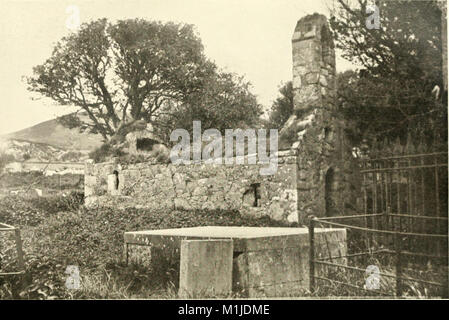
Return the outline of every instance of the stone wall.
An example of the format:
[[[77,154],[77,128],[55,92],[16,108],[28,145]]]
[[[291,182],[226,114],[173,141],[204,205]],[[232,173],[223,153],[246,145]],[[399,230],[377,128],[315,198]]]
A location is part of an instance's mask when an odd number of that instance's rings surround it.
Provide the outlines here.
[[[350,176],[351,153],[345,147],[343,129],[343,122],[335,112],[336,82],[335,56],[333,39],[325,16],[319,14],[307,15],[298,21],[292,39],[293,74],[294,112],[280,132],[280,147],[296,150],[298,157],[297,186],[298,210],[304,217],[309,215],[322,216],[330,216],[344,213],[348,184],[345,177]]]
[[[198,164],[186,166],[176,166],[164,164],[152,165],[148,163],[123,167],[112,163],[86,166],[86,204],[125,205],[154,208],[219,209],[236,209],[255,216],[266,215],[278,220],[296,221],[305,225],[308,215],[327,216],[346,214],[346,208],[356,202],[350,196],[349,184],[347,180],[353,175],[351,153],[345,146],[344,135],[344,124],[335,111],[336,85],[335,53],[332,36],[325,15],[313,14],[300,19],[295,28],[292,41],[294,106],[294,112],[280,132],[279,139],[280,154],[278,172],[272,176],[259,176],[260,165],[214,165]],[[140,136],[135,136],[134,146]]]
[[[260,168],[268,165],[256,164],[230,165],[206,164],[177,165],[171,164],[156,164],[144,163],[129,165],[124,165],[112,162],[96,164],[86,162],[85,173],[85,205],[90,206],[100,205],[104,206],[150,208],[155,209],[225,209],[238,210],[243,214],[248,214],[255,216],[267,215],[276,220],[298,222],[297,203],[297,190],[296,185],[297,157],[288,151],[278,154],[278,169],[274,175],[264,176],[259,173]]]

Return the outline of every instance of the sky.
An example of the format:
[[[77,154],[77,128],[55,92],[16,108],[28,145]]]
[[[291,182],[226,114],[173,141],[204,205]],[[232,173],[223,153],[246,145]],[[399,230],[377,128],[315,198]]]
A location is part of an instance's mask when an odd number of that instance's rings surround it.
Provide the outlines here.
[[[317,12],[329,16],[329,8],[333,0],[129,0],[125,1],[115,0],[0,0],[0,135],[19,130],[72,111],[69,107],[58,106],[48,99],[31,100],[37,95],[28,92],[23,77],[32,75],[32,67],[44,62],[51,54],[54,43],[69,33],[76,20],[72,18],[79,12],[79,19],[81,23],[105,17],[112,22],[117,20],[131,18],[141,18],[151,20],[170,21],[194,24],[204,46],[206,55],[224,70],[242,75],[252,84],[252,91],[267,111],[277,96],[280,85],[292,79],[291,37],[297,21],[305,15]],[[337,51],[337,71],[353,68],[350,63],[340,58]]]

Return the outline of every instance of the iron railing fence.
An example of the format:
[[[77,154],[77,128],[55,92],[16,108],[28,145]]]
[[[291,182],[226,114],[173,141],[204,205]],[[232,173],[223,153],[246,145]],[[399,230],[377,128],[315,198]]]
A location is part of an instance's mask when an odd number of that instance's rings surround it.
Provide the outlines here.
[[[396,296],[439,296],[448,297],[448,186],[447,153],[443,152],[393,156],[373,159],[365,159],[361,161],[360,171],[363,177],[362,191],[363,199],[363,213],[349,216],[311,218],[309,227],[310,239],[310,290],[315,291],[320,289],[324,295],[373,295]],[[336,257],[315,257],[314,234],[314,227],[333,228],[345,228],[347,232],[347,253]]]
[[[383,215],[361,215],[357,216],[348,216],[321,218],[311,218],[309,226],[310,244],[310,291],[315,293],[319,287],[326,287],[331,290],[323,291],[325,295],[356,295],[411,296],[432,297],[439,296],[448,297],[448,273],[447,254],[438,254],[407,250],[404,245],[410,237],[418,239],[428,238],[447,243],[448,234],[430,234],[403,232],[368,228],[363,226],[365,219],[386,219]],[[347,232],[347,251],[345,255],[319,257],[315,256],[314,235],[315,227],[326,228],[345,228]],[[381,241],[376,240],[392,236],[393,246],[385,246]],[[369,281],[374,277],[377,282],[370,286]],[[413,216],[405,215],[407,219],[414,218]],[[342,286],[353,290],[342,290]],[[326,239],[330,244],[333,239]],[[317,287],[317,281],[322,283]],[[422,263],[424,258],[427,263]]]
[[[447,234],[448,230],[447,218],[448,214],[448,152],[436,152],[432,153],[394,156],[372,159],[361,160],[361,173],[363,177],[362,187],[364,210],[364,215],[375,214],[383,214],[385,218],[381,219],[365,218],[365,227],[369,228],[395,231],[408,233]],[[408,240],[403,245],[410,250],[420,247],[427,252],[447,253],[447,245],[440,240],[427,237],[420,239],[407,236]],[[382,241],[392,244],[392,236],[386,235]]]

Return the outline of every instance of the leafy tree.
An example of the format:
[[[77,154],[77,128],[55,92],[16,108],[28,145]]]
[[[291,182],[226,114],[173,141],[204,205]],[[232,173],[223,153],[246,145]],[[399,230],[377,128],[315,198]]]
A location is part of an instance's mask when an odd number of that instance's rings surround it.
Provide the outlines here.
[[[250,83],[246,82],[243,78],[230,73],[220,72],[216,76],[210,79],[205,85],[203,89],[189,96],[185,103],[176,106],[169,106],[162,111],[162,115],[156,122],[156,127],[158,134],[164,141],[168,141],[171,131],[177,128],[183,128],[192,133],[193,120],[197,120],[201,121],[202,131],[211,128],[216,128],[224,135],[225,129],[254,127],[259,125],[260,117],[262,113],[262,107],[257,101],[256,96],[250,92]]]
[[[411,97],[401,94],[402,85],[408,82],[404,79],[403,83],[386,80],[382,83],[380,79],[367,76],[360,76],[359,72],[347,71],[337,75],[338,110],[345,117],[347,125],[346,129],[348,137],[354,146],[359,146],[365,143],[372,144],[380,141],[390,143],[399,139],[404,146],[409,138],[417,144],[421,143],[438,148],[445,145],[447,140],[447,110],[442,103],[431,98],[428,92],[417,91],[415,96]]]
[[[292,81],[289,81],[283,85],[279,90],[280,96],[274,101],[272,106],[271,111],[268,122],[268,127],[272,128],[276,128],[278,129],[282,128],[285,123],[288,119],[293,113],[294,106],[293,99],[293,92]]]
[[[362,70],[358,73],[347,72],[339,76],[339,100],[341,110],[353,124],[351,134],[356,144],[365,138],[373,141],[386,139],[393,140],[397,138],[404,140],[409,136],[416,140],[423,140],[430,144],[440,140],[447,141],[447,108],[430,94],[435,84],[442,88],[441,11],[435,1],[376,1],[380,11],[380,29],[368,29],[365,25],[367,17],[367,5],[372,2],[365,0],[358,0],[350,2],[343,0],[337,0],[337,7],[331,20],[331,26],[333,30],[337,48],[341,49],[344,57],[360,66]]]
[[[122,20],[114,24],[108,23],[105,18],[87,24],[83,24],[78,32],[63,38],[56,45],[50,58],[41,65],[35,67],[33,76],[28,78],[29,90],[52,99],[61,105],[75,105],[81,111],[88,114],[89,121],[85,121],[75,113],[60,119],[66,126],[77,127],[101,134],[106,141],[112,141],[116,138],[121,139],[136,127],[151,123],[162,125],[169,119],[185,117],[178,112],[187,112],[192,117],[200,115],[210,119],[219,114],[222,126],[232,126],[239,116],[243,116],[242,108],[246,108],[244,120],[252,121],[251,117],[259,115],[259,107],[253,95],[249,93],[247,84],[235,80],[229,75],[218,72],[216,66],[204,56],[202,44],[190,25],[139,20]]]

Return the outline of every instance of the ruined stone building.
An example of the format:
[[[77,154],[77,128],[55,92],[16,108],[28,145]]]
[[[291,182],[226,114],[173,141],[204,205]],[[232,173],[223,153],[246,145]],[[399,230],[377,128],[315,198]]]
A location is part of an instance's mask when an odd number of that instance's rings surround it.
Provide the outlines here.
[[[87,163],[85,170],[85,189],[86,205],[91,206],[97,205],[132,206],[149,208],[196,209],[236,209],[242,213],[256,216],[269,215],[272,219],[303,223],[308,215],[319,216],[341,214],[345,209],[344,203],[347,186],[345,175],[350,154],[344,146],[343,135],[343,123],[335,113],[336,79],[334,44],[326,18],[322,15],[313,14],[299,20],[294,31],[292,40],[294,105],[295,111],[279,134],[278,171],[273,175],[263,176],[259,175],[260,164],[226,165],[200,163],[187,165],[141,163],[137,164],[120,164],[113,161],[99,164]],[[136,137],[134,152],[139,152],[140,146]]]

